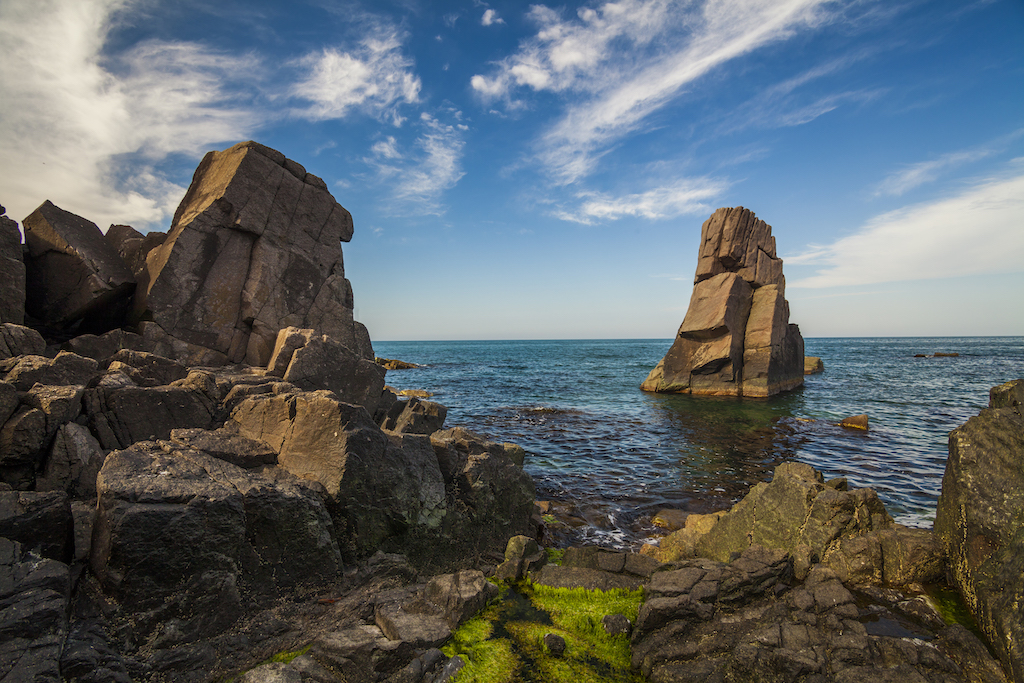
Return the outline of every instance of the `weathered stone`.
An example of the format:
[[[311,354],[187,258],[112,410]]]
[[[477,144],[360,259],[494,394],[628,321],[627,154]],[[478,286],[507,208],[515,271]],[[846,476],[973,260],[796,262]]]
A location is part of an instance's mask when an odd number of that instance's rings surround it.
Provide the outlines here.
[[[164,638],[171,644],[207,636],[229,625],[242,611],[241,594],[249,592],[265,593],[306,581],[331,579],[342,569],[331,518],[318,494],[294,481],[275,481],[198,452],[163,442],[146,442],[109,454],[97,480],[98,502],[90,565],[104,587],[129,610],[147,609],[173,601],[173,609],[165,607],[163,619],[177,618],[180,636],[165,631]],[[200,597],[205,607],[195,606]]]
[[[351,286],[344,276],[341,243],[352,238],[352,217],[312,175],[298,178],[287,167],[292,163],[277,152],[254,142],[243,142],[225,151],[208,153],[196,171],[193,182],[177,210],[165,242],[150,252],[134,312],[139,319],[145,312],[171,336],[224,354],[230,361],[262,366],[269,360],[280,329],[290,326],[313,328],[336,339],[364,359],[373,360],[366,329],[353,321]]]
[[[126,265],[137,279],[146,271],[146,259],[150,251],[164,242],[167,236],[164,232],[153,232],[142,234],[130,226],[124,225],[111,225],[105,234],[105,238],[117,252]]]
[[[543,643],[546,650],[554,657],[560,657],[564,654],[566,647],[566,641],[562,636],[552,633],[547,633],[543,638]]]
[[[839,426],[846,428],[868,431],[869,427],[869,416],[865,414],[859,414],[861,415],[850,416],[843,419],[839,422]]]
[[[63,210],[46,201],[23,221],[29,257],[26,262],[27,274],[27,312],[47,325],[62,329],[76,329],[82,332],[101,333],[120,325],[130,306],[136,283],[133,275],[94,223]]]
[[[250,469],[277,463],[277,454],[264,442],[237,435],[226,429],[211,430],[199,429],[172,429],[170,435],[170,439],[183,447],[199,451],[243,468]]]
[[[757,485],[704,535],[696,543],[696,554],[726,562],[734,552],[739,552],[754,543],[769,548],[791,551],[801,544],[808,545],[812,553],[820,557],[831,544],[841,537],[861,535],[874,530],[891,528],[894,524],[874,491],[869,489],[842,492],[823,485],[821,475],[806,464],[787,462],[777,466],[771,483]]]
[[[447,414],[447,407],[434,402],[421,400],[414,397],[405,402],[397,401],[380,426],[384,429],[400,433],[423,434],[428,435],[443,428],[444,421]]]
[[[363,406],[371,416],[375,411],[384,387],[384,370],[372,362],[359,357],[347,346],[325,335],[315,335],[312,330],[302,330],[309,334],[307,342],[293,351],[282,379],[302,389],[311,391],[326,389],[334,392],[343,401]],[[288,333],[289,340],[295,335]]]
[[[629,636],[632,630],[632,624],[627,616],[620,614],[611,614],[603,616],[601,624],[607,634],[613,636],[622,635]]]
[[[261,665],[245,673],[238,679],[238,683],[302,683],[303,677],[300,672],[287,664],[278,662],[274,662]]]
[[[188,374],[188,369],[178,362],[150,353],[122,348],[110,357],[110,362],[107,366],[107,372],[122,372],[132,379],[135,384],[145,387],[168,385],[177,380],[185,378]]]
[[[393,442],[372,422],[364,407],[342,402],[331,392],[317,391],[272,396],[264,395],[247,398],[234,409],[230,417],[238,425],[240,435],[263,441],[278,453],[279,466],[297,476],[316,481],[323,485],[334,502],[339,530],[348,540],[357,554],[368,554],[379,548],[384,539],[405,533],[410,527],[435,525],[444,507],[443,485],[435,458],[423,436],[418,448],[405,447],[404,440],[415,438],[409,434]]]
[[[46,443],[46,414],[41,410],[22,404],[6,422],[0,430],[0,465],[7,467],[21,465],[27,465],[34,469],[43,456]]]
[[[788,324],[789,308],[785,299],[781,260],[776,257],[771,228],[743,207],[720,209],[704,223],[697,269],[689,307],[672,347],[640,386],[647,391],[719,395],[768,396],[800,386],[803,382],[803,341],[797,326]]]
[[[56,683],[63,680],[60,665],[61,652],[68,629],[68,610],[71,584],[69,569],[64,563],[50,559],[43,559],[20,544],[0,535],[0,681],[44,681]]]
[[[487,581],[482,572],[475,570],[463,570],[450,574],[445,574],[433,577],[427,584],[422,593],[423,599],[439,607],[449,627],[454,629],[481,610],[491,598],[495,597],[499,591],[497,586]]]
[[[106,361],[123,349],[128,349],[136,351],[147,351],[147,344],[141,335],[118,328],[100,335],[85,334],[74,337],[61,345],[61,349],[75,354],[102,362]]]
[[[0,325],[0,360],[25,355],[35,355],[40,356],[45,352],[46,342],[38,332],[22,325],[6,322]]]
[[[818,374],[824,372],[824,365],[822,359],[819,357],[804,356],[804,375]]]
[[[68,496],[62,492],[0,491],[0,536],[21,543],[25,551],[32,551],[44,557],[66,563],[70,562],[74,555],[73,521]]]
[[[1024,573],[1024,454],[1024,418],[1021,404],[1024,397],[1024,380],[1017,380],[990,391],[990,406],[950,433],[948,457],[936,513],[935,530],[945,548],[953,577],[965,600],[1012,677],[1017,680],[1024,680],[1024,583],[1019,579]]]
[[[156,439],[169,439],[172,429],[183,428],[206,429],[213,424],[216,408],[209,396],[202,391],[192,387],[171,385],[154,387],[122,386],[115,388],[100,386],[86,390],[84,403],[90,426],[104,448],[112,450],[127,447],[137,442]]]
[[[99,443],[85,427],[72,422],[61,425],[57,431],[49,454],[47,458],[43,476],[36,479],[36,490],[42,491],[53,490],[65,491],[75,498],[90,498],[96,495],[96,478],[105,457]]]
[[[29,355],[12,358],[0,363],[0,370],[6,373],[5,380],[15,386],[18,391],[27,391],[37,384],[56,386],[67,385],[85,385],[100,374],[97,362],[89,358],[85,358],[69,352],[61,351],[52,359],[37,355]]]
[[[20,233],[17,222],[5,216],[5,209],[0,205],[0,323],[12,323],[20,325],[24,322],[26,291],[26,274]]]
[[[394,673],[413,659],[413,645],[404,641],[394,641],[387,639],[377,626],[361,625],[346,630],[329,633],[319,637],[312,644],[310,653],[317,661],[342,675],[342,680],[351,683],[368,683],[378,680],[380,675]]]
[[[558,588],[585,588],[589,590],[605,590],[617,589],[636,590],[642,585],[642,581],[639,577],[596,569],[579,567],[565,567],[547,564],[534,574],[533,579],[535,583]]]
[[[421,611],[409,611],[401,604],[394,602],[386,602],[376,606],[374,614],[375,623],[380,628],[384,635],[392,640],[406,641],[418,648],[430,648],[439,646],[451,637],[451,629],[443,617],[437,614],[425,613]]]

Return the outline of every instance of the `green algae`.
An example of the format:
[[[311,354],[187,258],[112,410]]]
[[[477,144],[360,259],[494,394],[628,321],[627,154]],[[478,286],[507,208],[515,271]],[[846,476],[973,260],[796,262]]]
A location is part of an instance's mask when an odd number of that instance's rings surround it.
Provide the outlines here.
[[[458,655],[467,663],[455,679],[458,683],[526,683],[530,682],[573,683],[596,680],[618,683],[639,683],[645,679],[630,667],[629,637],[625,635],[612,636],[605,632],[601,620],[607,614],[623,614],[635,622],[642,600],[642,591],[569,589],[553,588],[525,581],[510,586],[482,612],[454,632],[452,640],[442,649],[449,657]],[[561,656],[553,656],[544,645],[543,638],[548,633],[558,634],[566,641],[566,650]]]

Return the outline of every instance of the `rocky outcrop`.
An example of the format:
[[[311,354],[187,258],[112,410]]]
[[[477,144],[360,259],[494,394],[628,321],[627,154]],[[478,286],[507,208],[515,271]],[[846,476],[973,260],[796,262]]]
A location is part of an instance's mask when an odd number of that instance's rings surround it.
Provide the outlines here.
[[[95,224],[46,201],[23,221],[28,250],[26,311],[49,329],[85,333],[102,333],[123,324],[136,284],[135,278]]]
[[[324,182],[281,153],[254,142],[244,142],[226,150],[207,154],[197,169],[190,188],[176,212],[166,240],[148,254],[135,305],[135,318],[152,320],[174,338],[221,353],[230,361],[265,367],[271,356],[280,329],[291,326],[317,329],[372,362],[373,356],[365,329],[352,318],[352,289],[344,274],[341,243],[352,238],[352,216],[332,198]]]
[[[26,277],[21,236],[17,223],[6,216],[4,207],[0,206],[0,323],[12,323],[20,325],[24,322],[24,315],[26,291]]]
[[[951,572],[963,596],[981,627],[991,640],[1002,662],[1015,680],[1024,680],[1024,583],[1020,580],[1024,572],[1024,379],[992,388],[988,407],[949,434],[949,452],[936,514],[935,529],[948,553]]]
[[[803,382],[803,340],[796,325],[789,324],[789,307],[784,295],[785,282],[770,226],[743,207],[718,209],[702,226],[701,246],[690,304],[672,347],[641,385],[644,391],[765,397],[800,386]]]

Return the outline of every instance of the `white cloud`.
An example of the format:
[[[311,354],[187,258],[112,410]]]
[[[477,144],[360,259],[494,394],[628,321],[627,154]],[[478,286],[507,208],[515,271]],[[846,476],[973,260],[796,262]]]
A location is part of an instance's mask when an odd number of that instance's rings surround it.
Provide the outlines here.
[[[784,260],[792,264],[822,264],[816,275],[790,282],[790,287],[818,288],[862,285],[888,282],[944,278],[980,274],[1019,272],[1024,269],[1024,231],[1019,228],[1024,209],[1024,174],[1007,178],[991,179],[979,183],[950,198],[906,207],[874,218],[856,233],[825,246],[812,246],[808,253]]]
[[[505,23],[504,19],[500,18],[494,9],[486,9],[482,17],[481,22],[482,26],[490,26],[494,24],[503,24]]]
[[[378,31],[363,40],[355,51],[343,51],[337,48],[325,48],[321,53],[306,56],[301,62],[311,70],[309,77],[294,86],[292,93],[314,103],[299,114],[314,120],[345,118],[353,109],[364,111],[382,120],[389,120],[398,127],[405,119],[398,114],[398,104],[418,102],[421,82],[412,70],[413,60],[402,53],[402,36],[396,29]]]
[[[561,119],[537,142],[538,157],[555,177],[568,184],[591,172],[597,160],[618,140],[642,127],[646,118],[682,94],[686,86],[725,63],[771,43],[787,39],[799,30],[822,23],[827,0],[709,0],[696,4],[675,0],[623,0],[578,10],[576,18],[565,20],[558,12],[543,6],[533,6],[529,16],[540,26],[536,35],[520,45],[518,52],[499,63],[491,75],[474,75],[470,84],[485,100],[504,98],[514,106],[513,94],[516,89],[573,93],[574,99]]]
[[[919,186],[937,179],[942,171],[953,167],[983,159],[994,154],[995,150],[988,148],[977,148],[969,150],[947,153],[936,159],[912,164],[890,174],[876,187],[873,194],[877,197],[882,195],[899,196]]]
[[[616,220],[629,216],[650,219],[663,219],[689,214],[705,213],[712,209],[706,201],[720,195],[729,186],[725,181],[707,178],[684,179],[643,192],[616,197],[603,193],[589,192],[576,195],[581,201],[579,205],[571,210],[561,209],[553,213],[559,219],[586,224],[593,224],[599,221]]]
[[[129,4],[121,0],[13,0],[0,4],[0,155],[0,181],[9,215],[20,221],[46,198],[103,226],[113,222],[130,223],[142,228],[157,227],[173,209],[185,190],[157,174],[154,162],[174,152],[197,154],[213,142],[245,138],[256,121],[249,110],[236,104],[239,98],[235,82],[254,73],[251,57],[233,57],[190,43],[171,44],[157,41],[142,43],[107,66],[99,56],[115,15]]]
[[[403,154],[395,137],[389,137],[374,144],[371,150],[372,156],[363,160],[374,168],[380,181],[385,181],[393,187],[391,194],[396,204],[389,209],[393,215],[404,215],[411,212],[440,215],[445,211],[439,199],[444,192],[454,187],[464,175],[461,164],[466,126],[460,123],[446,124],[428,113],[422,113],[418,122],[419,134],[411,146],[411,150]],[[457,120],[461,115],[457,111],[452,114]]]

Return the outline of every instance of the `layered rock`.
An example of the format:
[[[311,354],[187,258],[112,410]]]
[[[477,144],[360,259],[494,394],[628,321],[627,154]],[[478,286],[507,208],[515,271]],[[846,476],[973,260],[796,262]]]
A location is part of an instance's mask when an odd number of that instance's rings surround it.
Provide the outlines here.
[[[990,391],[989,407],[950,433],[948,457],[936,513],[935,530],[947,550],[951,570],[957,585],[983,631],[988,635],[1000,659],[1016,681],[1024,680],[1024,560],[1024,380],[1017,380],[994,388]]]
[[[641,385],[645,391],[765,397],[800,386],[803,382],[803,340],[796,325],[789,324],[789,307],[784,295],[785,284],[781,259],[777,258],[770,226],[743,207],[718,209],[703,225],[698,263],[689,308],[672,347]]]
[[[352,215],[335,201],[323,181],[277,151],[250,141],[221,152],[209,152],[197,169],[190,188],[176,212],[166,240],[146,256],[146,269],[135,303],[135,318],[152,320],[174,338],[221,353],[228,360],[262,367],[269,361],[280,329],[290,326],[316,329],[372,361],[373,355],[365,329],[352,318],[352,289],[344,274],[341,243],[352,238]]]
[[[91,333],[105,332],[123,323],[136,285],[134,276],[94,223],[62,209],[47,201],[22,221],[28,250],[26,311],[49,329]]]

